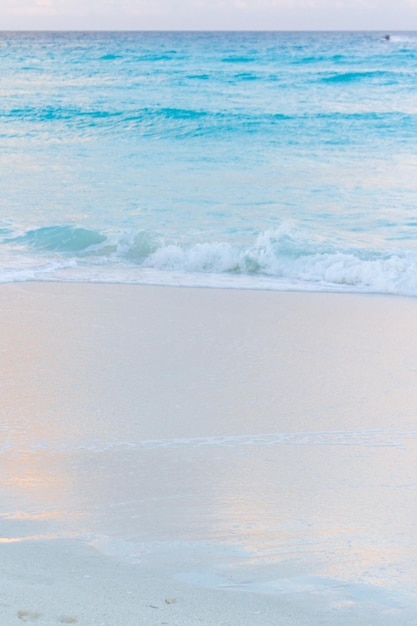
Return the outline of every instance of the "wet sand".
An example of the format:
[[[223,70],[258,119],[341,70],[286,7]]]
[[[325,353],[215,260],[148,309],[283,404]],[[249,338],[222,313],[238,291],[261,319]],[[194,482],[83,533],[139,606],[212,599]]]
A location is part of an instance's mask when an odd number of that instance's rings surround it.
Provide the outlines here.
[[[417,300],[365,295],[260,292],[115,285],[26,283],[0,286],[1,359],[0,470],[0,621],[9,624],[32,621],[39,624],[76,623],[89,625],[210,624],[245,625],[306,624],[414,624],[417,618],[416,509]]]

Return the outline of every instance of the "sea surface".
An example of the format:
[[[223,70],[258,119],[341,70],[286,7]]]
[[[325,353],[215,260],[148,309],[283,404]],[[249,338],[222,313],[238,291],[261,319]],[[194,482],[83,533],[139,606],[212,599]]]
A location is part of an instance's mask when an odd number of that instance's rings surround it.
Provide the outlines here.
[[[39,280],[130,283],[365,292],[417,295],[417,33],[392,33],[389,41],[379,32],[158,32],[2,33],[0,37],[0,282]]]

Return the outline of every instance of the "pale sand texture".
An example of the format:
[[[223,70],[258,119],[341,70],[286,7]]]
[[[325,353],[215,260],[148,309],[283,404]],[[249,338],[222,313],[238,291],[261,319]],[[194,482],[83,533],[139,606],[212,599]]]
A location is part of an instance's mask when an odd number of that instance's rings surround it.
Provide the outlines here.
[[[400,624],[417,624],[417,558],[415,543],[417,524],[417,299],[364,296],[47,283],[0,286],[0,395],[0,626],[31,621],[38,624],[71,623],[112,626],[187,625]]]

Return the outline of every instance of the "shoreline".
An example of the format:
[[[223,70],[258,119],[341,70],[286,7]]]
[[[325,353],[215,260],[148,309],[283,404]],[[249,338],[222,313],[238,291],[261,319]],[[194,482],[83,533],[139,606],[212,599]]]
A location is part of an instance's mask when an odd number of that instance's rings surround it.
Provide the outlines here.
[[[360,623],[412,625],[417,615],[415,558],[412,539],[416,529],[414,464],[417,442],[415,422],[417,354],[417,300],[401,297],[348,294],[204,289],[132,285],[53,283],[11,283],[0,285],[2,411],[0,425],[0,615],[10,624],[34,620],[37,624],[76,623],[88,625],[208,625],[343,624]]]

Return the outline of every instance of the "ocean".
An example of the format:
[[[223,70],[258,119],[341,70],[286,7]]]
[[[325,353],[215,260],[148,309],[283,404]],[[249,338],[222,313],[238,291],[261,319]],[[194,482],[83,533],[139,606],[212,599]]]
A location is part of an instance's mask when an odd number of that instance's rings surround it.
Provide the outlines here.
[[[367,292],[417,296],[417,33],[392,33],[388,41],[378,32],[5,32],[0,33],[0,281],[72,281],[183,285],[259,289]]]

